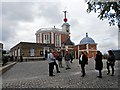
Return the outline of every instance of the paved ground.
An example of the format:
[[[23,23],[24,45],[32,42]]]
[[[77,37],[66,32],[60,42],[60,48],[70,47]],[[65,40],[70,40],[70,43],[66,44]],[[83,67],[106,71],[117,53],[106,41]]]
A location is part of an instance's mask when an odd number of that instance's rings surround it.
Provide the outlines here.
[[[5,88],[118,88],[118,80],[120,80],[120,74],[118,75],[119,66],[118,65],[120,62],[117,61],[116,63],[115,70],[115,76],[106,75],[106,73],[107,73],[105,60],[104,60],[103,79],[97,78],[98,73],[94,68],[94,60],[90,59],[92,60],[89,60],[89,64],[86,67],[86,74],[87,74],[83,79],[81,76],[81,69],[79,63],[78,65],[78,60],[73,60],[75,61],[71,64],[71,68],[73,68],[69,70],[65,70],[65,68],[62,68],[60,69],[61,73],[56,73],[56,70],[54,70],[55,77],[49,77],[48,74],[48,65],[47,61],[43,61],[27,62],[18,63],[15,65],[2,76],[3,82],[2,87]],[[64,61],[63,64],[64,65],[65,65]]]

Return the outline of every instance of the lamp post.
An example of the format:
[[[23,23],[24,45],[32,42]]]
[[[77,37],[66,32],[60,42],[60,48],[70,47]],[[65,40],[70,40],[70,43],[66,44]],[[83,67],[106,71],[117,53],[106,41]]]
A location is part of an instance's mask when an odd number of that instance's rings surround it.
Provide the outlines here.
[[[118,21],[118,27],[120,33],[120,21]]]

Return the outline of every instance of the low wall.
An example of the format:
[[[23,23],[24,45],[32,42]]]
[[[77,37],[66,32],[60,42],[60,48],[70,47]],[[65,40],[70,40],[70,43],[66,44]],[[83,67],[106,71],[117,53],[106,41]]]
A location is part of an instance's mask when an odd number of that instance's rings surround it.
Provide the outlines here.
[[[8,70],[14,65],[16,64],[16,62],[12,62],[14,63],[11,63],[0,68],[0,74],[3,74]]]

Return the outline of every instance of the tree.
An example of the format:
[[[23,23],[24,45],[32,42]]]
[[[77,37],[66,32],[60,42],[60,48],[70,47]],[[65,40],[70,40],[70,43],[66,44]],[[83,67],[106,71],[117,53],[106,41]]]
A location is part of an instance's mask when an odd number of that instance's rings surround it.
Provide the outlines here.
[[[88,5],[87,13],[88,12],[89,13],[93,11],[96,13],[96,12],[99,13],[98,18],[100,18],[100,20],[108,19],[109,21],[110,26],[113,25],[117,24],[120,31],[120,1],[112,2],[107,2],[103,1],[105,2],[101,2],[98,0],[97,2],[93,2],[96,0],[92,1],[94,0],[88,0],[86,1]]]

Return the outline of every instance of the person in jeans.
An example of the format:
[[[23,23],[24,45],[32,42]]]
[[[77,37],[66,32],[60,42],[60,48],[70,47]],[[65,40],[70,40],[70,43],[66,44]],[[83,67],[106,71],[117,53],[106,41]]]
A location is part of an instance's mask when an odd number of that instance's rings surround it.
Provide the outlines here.
[[[107,61],[107,67],[108,71],[107,75],[111,74],[110,73],[110,71],[109,67],[111,66],[112,70],[112,72],[111,76],[114,76],[114,69],[115,61],[115,57],[112,51],[110,49],[108,52],[109,55]]]
[[[65,57],[66,69],[67,71],[67,69],[71,69],[70,66],[70,61],[71,57],[68,51],[66,51]]]

